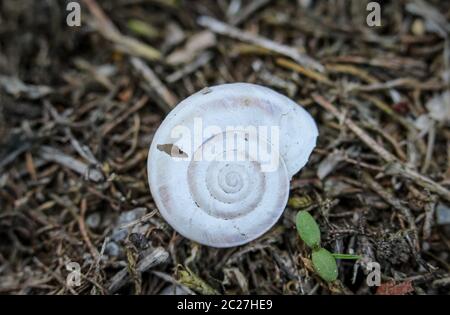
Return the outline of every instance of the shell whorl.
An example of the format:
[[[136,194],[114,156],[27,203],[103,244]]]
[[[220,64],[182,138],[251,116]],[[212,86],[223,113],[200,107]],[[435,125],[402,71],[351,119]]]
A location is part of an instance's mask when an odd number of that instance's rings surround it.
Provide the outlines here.
[[[210,150],[211,147],[218,151],[211,161],[207,162],[203,161],[191,161],[188,170],[188,177],[197,179],[189,182],[190,191],[194,201],[198,207],[210,215],[220,219],[229,220],[244,216],[258,207],[262,199],[267,183],[266,173],[262,172],[260,163],[255,156],[251,157],[248,151],[243,148],[233,148],[230,150],[223,150],[224,139],[234,136],[243,141],[246,134],[236,131],[232,131],[224,134],[219,134],[213,137],[201,145],[198,150]],[[228,155],[229,159],[225,159]]]
[[[208,93],[199,92],[182,101],[165,119],[156,133],[149,151],[148,168],[150,188],[155,202],[162,215],[180,234],[197,242],[215,247],[228,247],[240,245],[259,237],[275,224],[281,215],[287,202],[289,191],[289,180],[306,162],[315,144],[317,133],[317,129],[314,122],[307,112],[287,98],[269,89],[251,84],[237,83],[210,87]],[[202,141],[196,141],[180,135],[187,130],[194,136],[200,132]],[[279,128],[277,133],[261,133],[260,126]],[[271,163],[277,166],[267,172],[267,165]],[[271,152],[269,159],[260,152]],[[168,145],[172,150],[161,150]],[[199,117],[202,124],[199,128]]]

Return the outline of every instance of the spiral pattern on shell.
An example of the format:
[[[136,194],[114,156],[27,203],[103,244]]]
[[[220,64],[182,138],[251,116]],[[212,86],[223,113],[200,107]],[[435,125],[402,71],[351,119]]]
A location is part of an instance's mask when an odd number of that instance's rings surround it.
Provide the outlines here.
[[[229,151],[220,151],[213,160],[207,163],[203,161],[191,161],[188,170],[188,177],[197,179],[189,182],[190,191],[194,201],[200,209],[212,216],[226,220],[234,219],[246,215],[257,208],[261,202],[268,180],[265,173],[261,171],[261,166],[259,161],[254,157],[249,157],[249,151],[240,151],[239,148],[233,148]],[[209,147],[223,147],[223,140],[228,136],[219,134],[201,145],[198,150],[204,150]],[[244,133],[234,131],[227,133],[240,138],[245,137]],[[220,158],[227,155],[232,155],[234,159],[221,161]]]
[[[260,236],[273,226],[282,214],[288,199],[290,178],[305,164],[315,144],[317,131],[314,121],[303,109],[285,97],[269,89],[251,84],[238,83],[211,87],[206,94],[201,91],[184,100],[168,115],[155,134],[149,153],[148,164],[149,184],[155,202],[162,215],[174,229],[184,236],[202,244],[218,247],[230,247],[246,243]],[[275,126],[279,132],[279,139],[269,132],[261,134],[257,128],[262,126],[269,128]],[[268,162],[277,166],[267,171]],[[258,130],[256,138],[251,136],[254,130]],[[270,159],[266,156],[260,152],[270,152]],[[194,140],[200,134],[201,141]],[[185,137],[187,131],[192,137]]]

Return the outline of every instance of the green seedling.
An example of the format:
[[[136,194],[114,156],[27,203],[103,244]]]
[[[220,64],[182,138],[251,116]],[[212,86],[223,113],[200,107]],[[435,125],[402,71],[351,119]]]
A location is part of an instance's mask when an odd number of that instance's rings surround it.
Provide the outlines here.
[[[361,256],[358,255],[346,254],[332,253],[332,255],[335,259],[352,260],[357,260],[361,259]]]
[[[318,225],[315,220],[310,214],[309,212],[305,211],[298,211],[296,219],[296,224],[297,230],[302,240],[311,248],[319,247],[321,238],[320,234],[320,230]]]
[[[347,254],[331,253],[327,250],[320,247],[321,236],[319,226],[313,217],[306,211],[298,211],[296,218],[296,225],[298,233],[307,246],[312,249],[312,261],[314,269],[319,276],[324,280],[328,282],[332,282],[336,280],[338,275],[336,259],[344,259],[357,260],[361,258],[360,256]]]
[[[328,250],[321,248],[312,252],[312,261],[314,269],[321,278],[328,282],[336,281],[338,274],[336,261],[332,254]]]

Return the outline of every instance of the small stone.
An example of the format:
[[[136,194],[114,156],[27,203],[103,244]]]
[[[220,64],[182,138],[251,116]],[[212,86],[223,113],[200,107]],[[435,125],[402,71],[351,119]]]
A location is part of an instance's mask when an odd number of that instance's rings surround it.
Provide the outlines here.
[[[128,229],[120,228],[127,224],[137,220],[139,219],[146,214],[147,210],[147,208],[141,207],[139,207],[121,214],[117,222],[116,227],[112,232],[111,239],[116,242],[118,242],[122,241],[127,237],[128,233]],[[132,232],[136,232],[137,231],[133,231],[137,228],[135,227]]]
[[[424,20],[419,19],[415,19],[413,23],[412,22],[411,30],[413,34],[417,36],[421,36],[425,34],[425,25],[423,21]]]
[[[160,295],[185,295],[190,293],[183,288],[179,286],[175,285],[169,285],[160,292]]]
[[[298,2],[302,8],[306,9],[311,7],[313,2],[313,0],[298,0]]]
[[[450,91],[440,94],[436,95],[427,101],[426,106],[429,112],[429,116],[435,120],[441,122],[446,122],[450,121]]]
[[[111,237],[112,240],[116,242],[118,242],[122,241],[127,237],[128,233],[129,232],[125,229],[115,229],[112,234]]]
[[[89,215],[86,219],[86,223],[88,227],[93,229],[98,228],[101,222],[101,217],[99,213],[97,212]]]
[[[120,248],[117,243],[113,242],[109,242],[105,247],[105,254],[112,257],[116,257],[119,256],[120,252]]]
[[[441,203],[439,203],[436,208],[436,223],[439,225],[445,225],[450,224],[450,208],[447,206]]]
[[[122,213],[119,218],[117,226],[121,226],[128,223],[129,223],[138,219],[145,215],[147,211],[147,209],[143,207],[139,207],[129,211]]]

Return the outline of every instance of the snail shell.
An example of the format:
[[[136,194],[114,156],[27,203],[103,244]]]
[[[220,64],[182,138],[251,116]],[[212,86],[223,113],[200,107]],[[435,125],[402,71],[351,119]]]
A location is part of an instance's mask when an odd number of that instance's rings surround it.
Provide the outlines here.
[[[154,200],[161,214],[172,227],[182,235],[199,243],[215,247],[231,247],[246,243],[259,237],[273,226],[282,214],[288,199],[290,178],[306,164],[315,145],[318,132],[315,122],[305,110],[286,97],[268,88],[248,83],[234,83],[210,87],[194,94],[184,100],[169,113],[156,132],[150,147],[147,165],[150,189]]]

